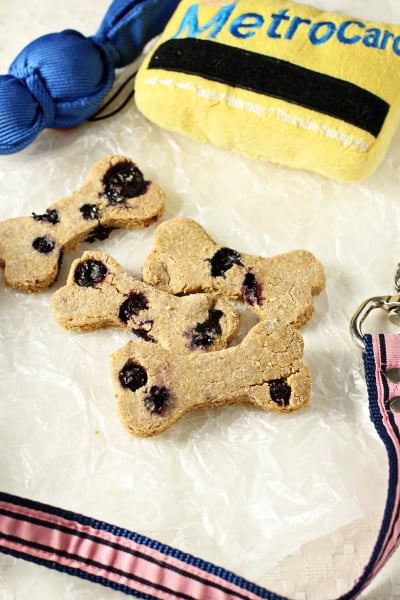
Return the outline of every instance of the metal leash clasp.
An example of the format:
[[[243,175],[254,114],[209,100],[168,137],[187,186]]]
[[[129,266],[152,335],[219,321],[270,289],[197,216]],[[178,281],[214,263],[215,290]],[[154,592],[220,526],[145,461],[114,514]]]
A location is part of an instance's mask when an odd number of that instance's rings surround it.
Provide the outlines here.
[[[400,324],[400,294],[396,295],[380,296],[370,298],[363,302],[357,310],[351,320],[350,327],[351,336],[356,345],[365,353],[364,336],[362,330],[362,326],[369,313],[376,309],[384,309],[388,314],[389,321]]]
[[[373,297],[366,300],[360,305],[351,320],[350,327],[350,332],[353,340],[358,347],[365,353],[364,336],[362,330],[362,326],[369,313],[376,309],[382,309],[388,313],[388,317],[391,322],[397,325],[400,325],[400,263],[398,263],[394,279],[394,286],[397,294],[393,295],[381,296]]]

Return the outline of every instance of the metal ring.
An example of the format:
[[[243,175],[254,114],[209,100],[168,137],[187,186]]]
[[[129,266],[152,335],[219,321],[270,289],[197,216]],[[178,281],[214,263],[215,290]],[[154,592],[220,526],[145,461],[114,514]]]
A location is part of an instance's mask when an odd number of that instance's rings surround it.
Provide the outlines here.
[[[356,345],[365,353],[365,348],[364,335],[362,329],[363,323],[371,311],[378,308],[383,309],[389,313],[389,318],[392,314],[398,318],[400,317],[400,295],[393,296],[383,296],[373,297],[368,299],[362,303],[353,316],[350,323],[350,330],[351,336]]]

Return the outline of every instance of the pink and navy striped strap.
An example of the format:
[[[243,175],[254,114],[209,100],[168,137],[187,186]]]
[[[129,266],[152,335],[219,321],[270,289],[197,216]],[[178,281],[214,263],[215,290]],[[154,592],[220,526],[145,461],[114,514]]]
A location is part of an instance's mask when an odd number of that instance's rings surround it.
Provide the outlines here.
[[[22,558],[103,585],[138,598],[153,600],[255,600],[259,599],[282,600],[287,599],[215,565],[133,532],[58,508],[0,492],[0,552]],[[372,580],[400,544],[400,495],[399,472],[400,446],[400,414],[391,411],[391,400],[400,395],[400,383],[393,383],[388,376],[388,370],[400,366],[400,335],[380,335],[364,335],[365,346],[364,361],[368,392],[371,418],[386,448],[389,462],[389,480],[387,501],[380,531],[371,557],[363,572],[350,591],[341,596],[340,600],[355,598]]]

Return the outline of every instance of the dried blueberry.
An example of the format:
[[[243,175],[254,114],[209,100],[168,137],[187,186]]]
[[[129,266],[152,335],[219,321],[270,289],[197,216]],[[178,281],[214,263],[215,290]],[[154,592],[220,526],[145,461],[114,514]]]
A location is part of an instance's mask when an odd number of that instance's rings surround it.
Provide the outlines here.
[[[121,305],[119,311],[119,319],[123,321],[126,325],[132,317],[138,314],[141,310],[145,310],[148,308],[148,304],[146,296],[140,292],[131,292],[128,297]]]
[[[148,395],[144,399],[144,404],[146,408],[151,414],[155,414],[160,416],[164,416],[166,412],[168,405],[170,395],[169,391],[166,387],[152,386]]]
[[[94,287],[99,284],[104,280],[106,276],[108,271],[106,265],[100,261],[92,259],[89,259],[78,264],[74,274],[74,279],[77,284],[82,287]]]
[[[132,333],[144,341],[153,343],[156,341],[153,336],[150,335],[149,331],[151,330],[153,323],[153,321],[149,321],[150,328],[148,329],[144,327],[132,328]]]
[[[221,335],[222,331],[220,323],[223,313],[221,310],[214,309],[210,309],[208,313],[208,318],[202,323],[198,323],[191,333],[191,341],[193,346],[198,347],[209,347],[215,340],[217,336]]]
[[[99,219],[100,215],[99,207],[95,204],[84,204],[79,209],[82,215],[83,219],[88,220],[92,220]]]
[[[104,188],[104,194],[107,198],[110,205],[114,205],[119,203],[123,203],[125,199],[135,197],[144,194],[148,186],[148,182],[144,180],[142,172],[130,161],[125,161],[116,164],[109,169],[105,175],[103,180]]]
[[[108,238],[110,234],[114,229],[114,228],[102,225],[103,224],[98,224],[91,232],[88,236],[85,241],[91,243],[92,243],[97,240],[102,241]]]
[[[242,266],[241,260],[241,256],[238,252],[234,250],[229,248],[224,247],[219,249],[209,261],[211,265],[211,274],[214,278],[220,276],[225,277],[225,274],[234,264]]]
[[[40,215],[36,214],[33,211],[32,215],[33,219],[37,221],[43,222],[47,222],[54,225],[58,223],[59,222],[59,218],[58,211],[55,209],[47,209],[45,213]]]
[[[256,304],[260,306],[262,303],[263,298],[262,295],[262,286],[257,280],[254,274],[249,271],[245,276],[242,285],[241,291],[244,301],[248,304],[252,306]]]
[[[32,243],[33,248],[40,253],[45,254],[47,254],[51,252],[55,247],[55,241],[49,235],[45,235],[45,236],[35,238]]]
[[[279,405],[284,407],[288,406],[291,394],[291,389],[287,382],[283,377],[279,379],[275,379],[268,382],[270,390],[271,399]]]
[[[147,374],[145,369],[140,365],[132,361],[128,361],[120,371],[119,374],[119,380],[123,388],[129,389],[133,392],[142,387],[147,383]]]

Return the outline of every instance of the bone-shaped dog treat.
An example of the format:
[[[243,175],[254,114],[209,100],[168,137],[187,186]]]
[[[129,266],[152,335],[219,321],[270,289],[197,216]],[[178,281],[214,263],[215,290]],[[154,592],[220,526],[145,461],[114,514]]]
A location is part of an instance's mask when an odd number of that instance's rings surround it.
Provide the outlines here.
[[[324,266],[309,252],[304,250],[295,250],[269,258],[256,257],[216,244],[198,223],[189,218],[177,217],[160,225],[155,232],[153,247],[143,265],[143,280],[147,283],[174,294],[200,292],[213,292],[223,296],[243,301],[262,319],[279,320],[299,328],[305,324],[313,312],[313,296],[321,292],[325,284]]]
[[[307,404],[311,388],[310,372],[302,361],[303,341],[298,331],[281,323],[261,321],[253,328],[239,345],[207,354],[175,355],[160,346],[151,346],[140,341],[128,343],[112,355],[111,372],[121,420],[130,433],[140,436],[150,436],[164,431],[186,413],[196,408],[220,406],[237,403],[252,404],[262,409],[287,413],[298,409]]]
[[[164,193],[156,183],[145,180],[141,171],[129,158],[115,155],[100,160],[92,166],[83,185],[69,196],[51,205],[44,214],[34,214],[30,217],[17,217],[0,222],[0,266],[4,268],[5,284],[24,292],[37,292],[51,285],[57,277],[64,251],[75,248],[80,242],[106,239],[112,229],[121,228],[132,229],[146,227],[156,221],[163,213],[165,197]]]
[[[148,285],[129,276],[123,269],[120,264],[107,254],[99,252],[85,252],[82,257],[73,262],[66,285],[53,294],[51,301],[54,317],[59,324],[68,329],[79,331],[91,330],[113,326],[129,328],[135,335],[149,342],[158,342],[171,351],[178,353],[216,350],[226,347],[239,328],[239,314],[229,301],[204,294],[199,294],[177,297]]]

